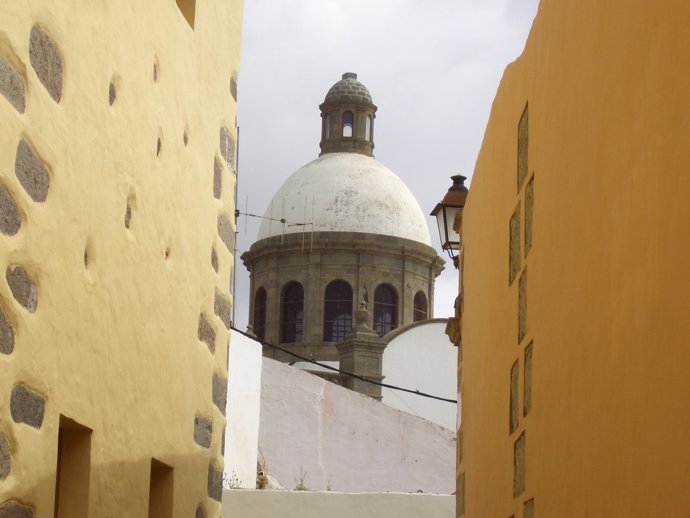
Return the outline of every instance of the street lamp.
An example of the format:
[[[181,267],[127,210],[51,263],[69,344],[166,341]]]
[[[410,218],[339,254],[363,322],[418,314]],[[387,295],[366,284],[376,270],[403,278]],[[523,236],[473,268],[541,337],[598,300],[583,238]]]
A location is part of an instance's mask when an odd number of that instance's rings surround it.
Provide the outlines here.
[[[431,213],[432,216],[436,217],[442,249],[446,251],[451,258],[456,269],[458,268],[458,258],[457,253],[460,248],[461,237],[454,229],[456,220],[463,209],[468,192],[467,187],[463,184],[467,177],[460,175],[455,175],[451,177],[453,183],[441,202],[439,202]]]

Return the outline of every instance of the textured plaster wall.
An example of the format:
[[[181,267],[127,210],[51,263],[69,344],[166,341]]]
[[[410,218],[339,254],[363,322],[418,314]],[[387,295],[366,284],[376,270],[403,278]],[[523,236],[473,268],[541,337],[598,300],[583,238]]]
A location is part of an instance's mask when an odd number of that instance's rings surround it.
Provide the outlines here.
[[[262,348],[259,343],[233,331],[231,335],[231,346],[229,350],[228,369],[228,377],[227,426],[225,432],[225,475],[232,487],[255,488],[256,484],[260,413],[262,353]]]
[[[350,494],[327,492],[299,491],[274,491],[266,490],[260,491],[226,490],[223,494],[223,517],[248,516],[255,518],[321,518],[325,516],[336,518],[349,518],[355,516],[359,518],[449,518],[453,516],[454,508],[454,497],[448,495],[402,494],[389,493],[381,494],[370,493]]]
[[[690,508],[690,450],[687,439],[690,433],[687,393],[690,335],[688,269],[690,222],[688,216],[690,145],[690,76],[685,65],[690,61],[689,3],[677,0],[604,2],[543,0],[523,55],[506,70],[494,103],[464,213],[463,414],[465,513],[467,517],[504,516],[580,516],[683,517]],[[518,183],[518,125],[527,102],[529,106],[526,176]],[[519,204],[522,212],[515,280],[509,283],[511,216]],[[517,427],[510,433],[511,368],[517,361]],[[525,286],[519,279],[528,270]]]
[[[0,495],[0,514],[12,516],[53,516],[60,415],[92,431],[86,458],[65,481],[85,477],[91,485],[78,488],[85,496],[77,515],[146,517],[152,457],[173,469],[172,516],[219,516],[228,332],[226,326],[232,301],[228,288],[232,274],[235,110],[232,86],[237,87],[242,1],[183,1],[189,21],[172,1],[128,2],[37,1],[0,3],[0,268],[5,274],[0,285]]]
[[[456,366],[458,349],[449,340],[445,332],[447,319],[438,319],[438,321],[427,321],[395,334],[389,342],[383,354],[382,370],[385,383],[423,392],[448,399],[455,400],[457,396]],[[457,430],[457,405],[387,388],[382,388],[382,402],[387,405],[413,414],[438,424],[449,430]]]
[[[277,361],[263,358],[259,456],[265,463],[266,471],[288,489],[294,489],[299,483],[313,491],[329,489],[342,492],[387,491],[450,494],[454,489],[454,463],[455,441],[454,433],[426,420],[389,407],[379,402]]]

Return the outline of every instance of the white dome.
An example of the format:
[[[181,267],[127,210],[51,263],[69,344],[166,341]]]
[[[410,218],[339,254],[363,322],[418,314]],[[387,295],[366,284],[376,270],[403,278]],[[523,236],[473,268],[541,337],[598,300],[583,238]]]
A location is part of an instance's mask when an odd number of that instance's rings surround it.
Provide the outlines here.
[[[257,236],[258,240],[289,233],[316,232],[328,231],[337,232],[360,232],[399,237],[430,245],[429,231],[424,214],[414,196],[400,178],[375,159],[358,153],[327,153],[299,169],[288,178],[274,196],[266,212],[260,228]],[[284,224],[276,220],[285,219]]]

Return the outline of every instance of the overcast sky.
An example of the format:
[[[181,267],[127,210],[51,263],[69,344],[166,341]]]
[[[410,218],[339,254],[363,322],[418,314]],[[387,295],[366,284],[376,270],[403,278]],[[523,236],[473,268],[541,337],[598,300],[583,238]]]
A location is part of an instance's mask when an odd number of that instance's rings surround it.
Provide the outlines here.
[[[496,89],[506,65],[521,55],[539,0],[245,0],[245,4],[239,84],[238,124],[240,128],[238,207],[241,211],[263,215],[274,193],[289,175],[318,156],[321,125],[319,106],[329,88],[346,72],[356,72],[360,81],[367,86],[377,107],[374,156],[406,182],[427,215],[450,187],[450,176],[459,173],[471,177]],[[238,248],[236,276],[235,323],[242,330],[247,324],[249,289],[248,273],[238,257],[255,241],[260,220],[240,215],[238,222]],[[451,317],[457,289],[457,274],[449,260],[445,270],[436,282],[435,317]],[[428,218],[433,247],[440,251],[435,222]]]

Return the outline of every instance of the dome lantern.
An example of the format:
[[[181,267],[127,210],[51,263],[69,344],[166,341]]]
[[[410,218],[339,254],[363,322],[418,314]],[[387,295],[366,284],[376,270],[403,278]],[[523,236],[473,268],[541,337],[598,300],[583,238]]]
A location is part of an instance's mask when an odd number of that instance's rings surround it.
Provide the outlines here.
[[[334,84],[327,93],[324,101],[320,106],[322,121],[322,129],[320,146],[322,155],[335,152],[342,152],[357,153],[373,157],[374,144],[373,140],[374,120],[377,108],[373,103],[369,91],[362,83],[358,81],[356,73],[348,72],[342,75],[342,79]]]

